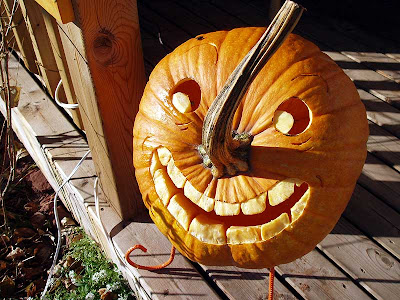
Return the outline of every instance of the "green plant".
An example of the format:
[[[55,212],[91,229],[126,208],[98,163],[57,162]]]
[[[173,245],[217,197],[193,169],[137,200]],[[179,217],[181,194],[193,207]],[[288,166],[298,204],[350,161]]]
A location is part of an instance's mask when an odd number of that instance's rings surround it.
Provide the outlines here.
[[[65,253],[63,258],[56,268],[55,275],[52,283],[52,287],[46,295],[46,299],[66,299],[71,300],[75,299],[105,299],[126,300],[135,298],[127,283],[115,265],[107,259],[96,243],[84,233],[82,229],[78,228],[74,230],[72,241]]]

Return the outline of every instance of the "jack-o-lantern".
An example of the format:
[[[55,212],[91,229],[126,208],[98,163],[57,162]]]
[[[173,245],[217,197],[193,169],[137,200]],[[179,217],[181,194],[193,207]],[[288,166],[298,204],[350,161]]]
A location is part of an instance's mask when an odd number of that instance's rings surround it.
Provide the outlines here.
[[[164,58],[153,70],[141,101],[134,128],[134,163],[137,179],[144,201],[154,222],[180,252],[190,259],[208,265],[234,265],[246,268],[263,268],[289,262],[307,253],[332,230],[350,198],[366,156],[366,143],[368,132],[365,109],[352,82],[337,65],[314,44],[296,35],[291,34],[253,80],[236,109],[224,116],[219,112],[219,123],[204,123],[205,118],[219,108],[211,105],[236,67],[264,33],[265,28],[242,28],[229,31],[221,31],[202,35],[187,41]],[[204,144],[217,129],[219,137],[215,138],[218,161],[212,160]]]

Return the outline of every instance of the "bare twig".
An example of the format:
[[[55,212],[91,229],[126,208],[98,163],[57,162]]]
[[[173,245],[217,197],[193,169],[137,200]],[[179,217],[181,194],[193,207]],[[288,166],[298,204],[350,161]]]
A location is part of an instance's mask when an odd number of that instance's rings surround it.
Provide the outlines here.
[[[9,18],[3,18],[2,14],[0,21],[1,40],[0,55],[0,66],[1,88],[1,95],[6,105],[6,115],[5,142],[4,146],[8,157],[9,168],[8,178],[4,188],[2,182],[0,182],[2,190],[0,195],[1,207],[3,212],[4,220],[3,226],[7,229],[8,226],[7,217],[4,200],[5,195],[11,183],[14,179],[16,162],[16,155],[14,141],[14,134],[12,128],[12,114],[11,112],[12,102],[10,87],[10,80],[8,71],[9,53],[9,48],[7,36],[10,31],[13,17],[18,6],[18,1],[16,0],[15,1]],[[3,172],[5,168],[4,164],[6,159],[3,162]]]

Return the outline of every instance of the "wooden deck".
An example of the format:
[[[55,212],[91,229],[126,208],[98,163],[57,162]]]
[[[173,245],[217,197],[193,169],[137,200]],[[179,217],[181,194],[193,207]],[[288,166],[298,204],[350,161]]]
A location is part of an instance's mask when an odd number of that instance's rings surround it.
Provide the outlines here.
[[[365,299],[369,298],[386,299],[399,299],[400,287],[400,173],[400,48],[395,42],[370,33],[352,24],[330,18],[322,18],[306,12],[295,30],[296,33],[314,42],[340,65],[357,86],[361,98],[366,108],[370,127],[370,137],[368,141],[368,157],[352,198],[346,210],[333,232],[320,243],[314,251],[292,263],[277,267],[276,299]],[[184,1],[142,1],[138,3],[146,70],[149,74],[153,67],[164,55],[189,38],[205,32],[248,26],[265,26],[269,21],[265,1],[224,1]],[[229,268],[201,267],[206,280],[211,280],[228,299],[264,299],[267,294],[267,270],[252,271]]]
[[[312,41],[337,62],[355,83],[366,109],[370,127],[367,160],[354,192],[352,199],[336,227],[312,252],[291,263],[276,267],[275,299],[400,299],[400,49],[395,41],[368,32],[352,24],[330,18],[322,18],[308,13],[303,16],[295,32]],[[182,42],[201,33],[244,26],[264,26],[268,24],[267,10],[263,1],[245,0],[222,1],[152,1],[138,0],[138,6],[146,73],[149,74],[158,61]],[[71,126],[54,125],[64,116],[52,105],[50,100],[15,62],[11,66],[11,75],[16,82],[24,82],[19,105],[14,111],[14,127],[20,138],[48,177],[52,186],[57,187],[87,149],[87,143],[78,130]],[[207,267],[190,262],[179,254],[170,266],[158,272],[121,268],[137,277],[143,293],[154,299],[266,299],[268,295],[268,270],[247,270],[230,267]],[[127,224],[123,223],[112,207],[103,203],[101,215],[118,251],[122,254],[135,243],[141,243],[150,250],[148,254],[137,253],[134,259],[140,264],[159,264],[169,256],[170,245],[148,218],[144,217]],[[95,174],[93,162],[88,160],[65,191],[64,201],[85,228],[101,242],[106,251],[110,250],[96,219],[93,201],[93,178]],[[0,109],[4,112],[4,106],[1,102]],[[48,125],[43,130],[43,122]]]

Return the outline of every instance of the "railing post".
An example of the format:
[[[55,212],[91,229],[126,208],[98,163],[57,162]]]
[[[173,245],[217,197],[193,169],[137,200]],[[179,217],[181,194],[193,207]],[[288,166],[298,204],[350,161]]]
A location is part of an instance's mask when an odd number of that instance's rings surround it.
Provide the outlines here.
[[[146,79],[145,75],[136,1],[132,0],[74,0],[75,24],[62,25],[63,44],[69,44],[70,51],[66,50],[66,55],[74,56],[67,58],[68,63],[75,63],[70,69],[77,96],[84,125],[92,154],[105,196],[123,219],[129,219],[144,208],[134,174],[132,146],[132,133],[134,120],[144,88]],[[67,39],[64,35],[70,35]]]

